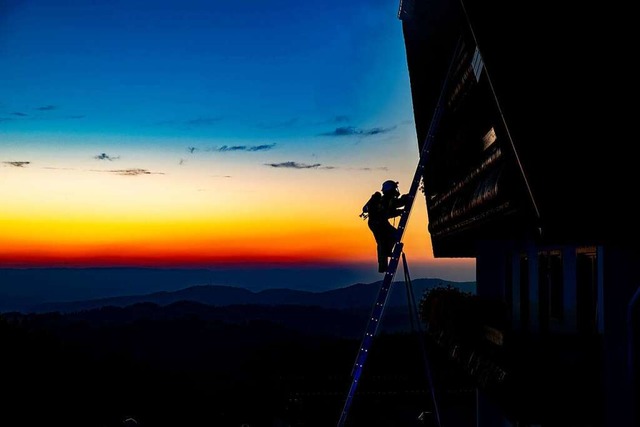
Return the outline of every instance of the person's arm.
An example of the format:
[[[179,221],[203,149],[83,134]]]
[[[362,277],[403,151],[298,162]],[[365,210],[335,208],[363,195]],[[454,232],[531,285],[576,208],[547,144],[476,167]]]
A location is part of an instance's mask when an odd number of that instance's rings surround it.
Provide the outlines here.
[[[405,194],[396,199],[394,199],[393,204],[392,203],[393,207],[392,210],[391,208],[388,214],[388,218],[393,218],[399,216],[403,213],[405,205],[406,205],[408,197],[409,197],[408,194]]]
[[[392,210],[398,210],[402,211],[408,200],[408,194],[405,194],[393,200],[391,204],[392,208]],[[398,215],[393,215],[396,216]]]

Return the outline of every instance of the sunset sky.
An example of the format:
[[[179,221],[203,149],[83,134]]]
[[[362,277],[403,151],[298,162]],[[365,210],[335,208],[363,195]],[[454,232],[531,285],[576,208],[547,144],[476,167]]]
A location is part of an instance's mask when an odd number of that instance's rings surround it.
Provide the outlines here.
[[[215,0],[136,0],[95,2],[64,0],[7,1],[0,4],[0,266],[203,266],[251,263],[302,264],[358,263],[370,266],[376,276],[375,243],[366,223],[358,217],[364,202],[387,179],[399,180],[401,192],[408,192],[418,159],[407,66],[397,1],[370,0],[307,2],[284,0],[230,2]],[[473,280],[474,260],[433,260],[423,195],[418,194],[405,236],[405,251],[411,263],[457,269],[465,280]]]

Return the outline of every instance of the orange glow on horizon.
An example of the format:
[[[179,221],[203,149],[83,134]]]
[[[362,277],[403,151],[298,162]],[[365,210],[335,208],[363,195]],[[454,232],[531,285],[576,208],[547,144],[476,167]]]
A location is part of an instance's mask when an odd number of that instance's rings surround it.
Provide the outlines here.
[[[11,202],[0,207],[0,266],[44,267],[49,266],[189,266],[259,264],[299,265],[304,264],[376,263],[376,244],[366,222],[358,217],[363,204],[385,178],[392,175],[401,181],[403,190],[407,191],[410,181],[405,175],[414,168],[396,167],[406,173],[383,170],[376,177],[371,171],[359,172],[345,167],[327,171],[302,171],[271,168],[258,169],[248,165],[234,165],[234,179],[222,179],[210,176],[211,164],[196,167],[194,160],[189,169],[159,163],[150,169],[167,171],[166,175],[126,177],[89,170],[79,164],[67,170],[39,168],[4,168],[0,197]],[[424,202],[418,194],[403,240],[407,257],[413,261],[428,262],[433,260]]]

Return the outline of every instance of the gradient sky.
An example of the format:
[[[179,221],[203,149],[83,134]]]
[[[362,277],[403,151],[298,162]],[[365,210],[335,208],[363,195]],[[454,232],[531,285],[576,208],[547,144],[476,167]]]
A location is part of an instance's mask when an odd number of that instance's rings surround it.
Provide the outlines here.
[[[418,158],[406,59],[397,1],[367,0],[308,2],[285,0],[250,0],[237,3],[215,0],[135,0],[98,2],[62,0],[8,0],[0,4],[0,266],[97,265],[200,266],[245,263],[368,263],[376,270],[375,243],[366,223],[358,217],[364,202],[387,179],[399,180],[401,192],[408,191]],[[404,248],[410,262],[454,267],[471,278],[475,260],[433,260],[423,195],[418,195],[407,229]]]

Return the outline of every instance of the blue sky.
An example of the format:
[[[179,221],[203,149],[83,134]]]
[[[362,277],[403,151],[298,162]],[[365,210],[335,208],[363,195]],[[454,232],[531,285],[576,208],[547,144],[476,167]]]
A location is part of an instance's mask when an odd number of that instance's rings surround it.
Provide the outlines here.
[[[27,1],[5,6],[0,45],[4,66],[0,72],[3,83],[2,110],[6,128],[20,130],[69,131],[79,133],[107,132],[112,134],[217,136],[233,138],[306,137],[349,128],[366,131],[375,128],[390,128],[412,120],[411,105],[406,102],[406,66],[396,2],[368,1],[325,1],[318,5],[291,1],[247,1],[240,4],[218,1],[121,1],[98,2],[76,1]]]
[[[307,2],[280,0],[232,2],[212,1],[119,1],[11,0],[0,3],[0,199],[7,201],[0,209],[0,222],[7,231],[0,239],[0,265],[64,265],[66,260],[103,266],[130,260],[127,265],[189,262],[200,266],[244,259],[305,263],[370,263],[375,278],[375,243],[365,223],[357,217],[364,202],[387,179],[399,180],[401,192],[409,189],[418,157],[410,87],[397,1],[370,0]],[[432,259],[424,200],[417,199],[405,237],[405,250],[428,271],[428,266],[448,267],[447,260]],[[451,263],[451,278],[468,280],[474,277],[472,260]]]

